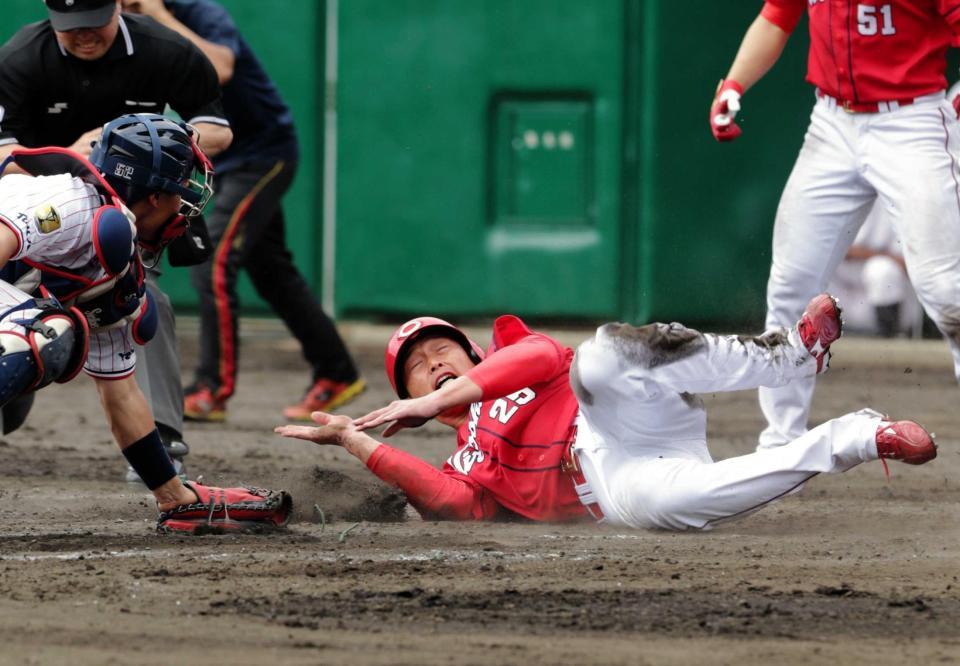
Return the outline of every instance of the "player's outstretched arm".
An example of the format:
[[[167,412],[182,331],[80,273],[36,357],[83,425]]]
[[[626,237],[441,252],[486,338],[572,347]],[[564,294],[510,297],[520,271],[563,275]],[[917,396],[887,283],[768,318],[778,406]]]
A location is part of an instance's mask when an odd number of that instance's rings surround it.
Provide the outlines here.
[[[358,418],[352,422],[358,431],[375,428],[385,423],[393,422],[383,433],[383,437],[389,437],[404,428],[418,427],[447,410],[482,400],[482,389],[467,376],[462,376],[446,383],[439,389],[421,397],[394,401],[388,405]]]
[[[480,520],[493,518],[499,509],[492,496],[470,481],[455,474],[447,474],[413,455],[378,442],[356,428],[349,417],[318,412],[311,415],[317,427],[289,425],[275,427],[275,432],[283,436],[311,441],[323,445],[339,445],[363,462],[376,475],[384,481],[401,489],[411,504],[425,517],[454,520]]]
[[[275,427],[274,432],[285,437],[300,439],[313,442],[317,444],[341,446],[351,454],[365,464],[373,453],[381,444],[358,429],[350,417],[339,415],[333,415],[318,411],[312,413],[311,417],[317,426],[284,425]]]

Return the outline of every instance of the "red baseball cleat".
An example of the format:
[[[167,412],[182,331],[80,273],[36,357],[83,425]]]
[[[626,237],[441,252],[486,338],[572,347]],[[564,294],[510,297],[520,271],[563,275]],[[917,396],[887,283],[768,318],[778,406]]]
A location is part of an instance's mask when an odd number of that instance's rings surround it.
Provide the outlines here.
[[[817,362],[817,373],[824,371],[829,359],[829,348],[831,344],[841,337],[843,324],[841,317],[842,311],[836,298],[829,294],[823,293],[813,298],[808,304],[796,327],[800,338],[805,347]]]
[[[192,390],[188,389],[184,398],[184,419],[193,421],[214,422],[223,422],[226,417],[226,402],[216,397],[208,387],[200,385]]]
[[[288,420],[311,421],[311,412],[316,411],[324,411],[328,412],[349,402],[365,390],[365,383],[363,379],[358,379],[352,382],[338,382],[325,378],[321,378],[315,382],[307,392],[301,402],[284,409],[284,415]]]
[[[882,459],[896,460],[913,465],[921,465],[937,457],[937,449],[932,436],[920,425],[912,421],[903,420],[894,422],[882,421],[878,427],[876,435],[876,443],[878,455]]]

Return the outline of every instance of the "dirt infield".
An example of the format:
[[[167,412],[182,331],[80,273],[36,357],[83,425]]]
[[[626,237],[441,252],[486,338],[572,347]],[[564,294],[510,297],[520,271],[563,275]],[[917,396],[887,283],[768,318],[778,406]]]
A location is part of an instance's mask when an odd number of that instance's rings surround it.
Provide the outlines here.
[[[940,457],[921,469],[891,463],[892,480],[886,481],[880,464],[863,465],[848,474],[816,478],[801,494],[712,533],[684,534],[624,530],[593,525],[459,524],[424,522],[343,452],[277,438],[270,432],[282,407],[299,396],[307,378],[288,339],[246,338],[240,384],[225,425],[190,425],[191,472],[214,484],[254,483],[290,489],[296,501],[295,523],[283,534],[265,536],[176,538],[154,534],[155,511],[146,491],[121,483],[124,465],[101,418],[92,382],[85,378],[43,390],[26,428],[0,439],[0,663],[143,664],[197,663],[352,664],[538,664],[841,663],[960,663],[960,397],[943,344],[844,340],[816,395],[814,421],[866,406],[917,419],[939,434]],[[706,397],[712,450],[717,458],[750,452],[762,423],[753,392]],[[346,411],[360,413],[388,399],[388,387],[380,369],[382,331],[353,330],[350,335],[372,388]],[[451,449],[451,433],[438,425],[395,441],[438,464]]]

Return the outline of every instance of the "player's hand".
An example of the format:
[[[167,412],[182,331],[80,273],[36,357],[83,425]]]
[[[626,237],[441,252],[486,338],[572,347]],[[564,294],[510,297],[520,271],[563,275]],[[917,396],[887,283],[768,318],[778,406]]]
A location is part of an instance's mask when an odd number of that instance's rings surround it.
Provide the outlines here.
[[[95,142],[99,140],[103,129],[98,127],[83,134],[69,148],[85,157],[89,157],[92,152],[92,147]]]
[[[418,398],[394,401],[387,406],[379,409],[353,420],[354,427],[361,431],[375,428],[385,423],[392,422],[383,432],[383,437],[388,437],[405,428],[415,428],[421,426],[440,413],[442,409],[438,407],[432,393]]]
[[[741,133],[741,129],[734,121],[736,114],[740,109],[740,99],[743,93],[743,87],[733,79],[727,79],[720,82],[710,110],[710,124],[712,133],[715,139],[720,142],[727,142],[736,139]]]
[[[333,415],[318,411],[311,413],[312,419],[319,427],[292,425],[275,426],[274,432],[285,437],[301,439],[323,445],[332,445],[343,446],[350,437],[358,433],[358,429],[354,426],[352,418],[341,415]]]

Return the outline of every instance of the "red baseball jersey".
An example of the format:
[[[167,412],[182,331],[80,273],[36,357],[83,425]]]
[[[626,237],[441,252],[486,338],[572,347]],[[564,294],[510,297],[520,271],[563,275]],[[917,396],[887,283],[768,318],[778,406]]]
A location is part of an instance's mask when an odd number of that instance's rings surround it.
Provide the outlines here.
[[[810,45],[807,80],[825,93],[840,100],[861,103],[888,101],[904,101],[945,89],[946,51],[960,27],[960,0],[767,0],[760,14],[789,33],[795,28],[806,8],[809,16]]]
[[[573,482],[560,466],[574,432],[574,423],[579,407],[568,381],[573,352],[548,336],[531,331],[519,318],[509,315],[498,318],[494,324],[493,341],[484,361],[467,374],[483,391],[482,401],[470,405],[468,419],[457,431],[457,449],[440,471],[399,450],[382,444],[366,463],[375,474],[405,490],[412,504],[425,514],[446,518],[485,519],[505,516],[505,510],[534,520],[564,521],[588,516],[575,491]]]

